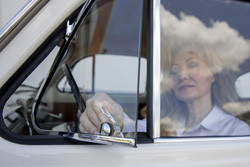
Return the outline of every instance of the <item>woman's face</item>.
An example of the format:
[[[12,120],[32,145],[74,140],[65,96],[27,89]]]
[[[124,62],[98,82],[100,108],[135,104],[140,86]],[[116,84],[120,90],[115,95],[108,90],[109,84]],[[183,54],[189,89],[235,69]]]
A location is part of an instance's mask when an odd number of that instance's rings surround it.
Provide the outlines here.
[[[174,56],[173,63],[171,69],[171,76],[173,80],[173,87],[175,95],[179,100],[186,102],[191,102],[195,100],[198,100],[202,98],[211,98],[211,85],[214,80],[213,74],[206,63],[205,64],[205,59],[203,53],[197,47],[193,46],[188,46],[178,51]]]

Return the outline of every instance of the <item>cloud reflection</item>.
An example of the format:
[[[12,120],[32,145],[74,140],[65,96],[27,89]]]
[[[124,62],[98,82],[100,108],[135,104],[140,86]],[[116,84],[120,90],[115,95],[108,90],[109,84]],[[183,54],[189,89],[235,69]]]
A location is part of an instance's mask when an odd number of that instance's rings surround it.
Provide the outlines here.
[[[211,26],[207,27],[204,23],[195,16],[187,15],[184,13],[180,14],[179,18],[168,11],[163,7],[161,9],[161,26],[162,48],[162,54],[166,54],[168,47],[164,46],[164,44],[168,45],[168,44],[180,41],[184,41],[196,44],[196,43],[209,48],[213,50],[214,56],[218,56],[221,61],[224,62],[226,67],[230,67],[234,71],[239,71],[239,65],[249,56],[250,50],[250,41],[243,38],[238,32],[238,31],[230,27],[226,21],[211,21]],[[215,72],[219,72],[223,69],[217,67]]]

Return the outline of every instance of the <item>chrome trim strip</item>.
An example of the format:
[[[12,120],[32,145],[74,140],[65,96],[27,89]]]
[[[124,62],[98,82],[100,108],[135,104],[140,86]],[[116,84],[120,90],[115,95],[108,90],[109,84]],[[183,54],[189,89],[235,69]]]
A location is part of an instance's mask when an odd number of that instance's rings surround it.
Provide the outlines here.
[[[102,144],[111,145],[114,143],[124,144],[128,144],[135,147],[135,139],[129,138],[124,138],[108,136],[96,135],[89,134],[71,133],[61,135],[65,138],[67,138],[72,140],[85,142],[94,143]]]
[[[132,146],[136,147],[135,143],[135,139],[133,138],[123,138],[119,137],[105,136],[95,135],[92,137],[94,137],[93,139],[98,141],[98,139],[101,143],[101,141],[104,142],[102,141],[111,142],[123,144],[128,144]]]
[[[193,138],[158,138],[154,139],[154,143],[178,143],[182,142],[180,143],[187,142],[204,142],[221,141],[240,141],[245,140],[250,141],[250,136],[237,136],[233,137],[233,136],[228,137],[224,136],[226,137],[209,137],[199,138],[201,137]]]
[[[160,136],[160,76],[161,54],[161,50],[160,44],[161,46],[160,30],[160,10],[161,0],[153,0],[153,103],[152,109],[153,107],[153,138],[161,137]]]
[[[12,38],[8,39],[7,38],[7,42],[5,42],[7,37],[8,38],[9,38],[13,32],[14,30],[18,28],[18,30],[17,31],[24,27],[24,25],[20,23],[27,21],[26,19],[31,19],[36,13],[36,12],[32,14],[32,15],[27,18],[27,17],[37,6],[41,6],[41,7],[46,4],[49,0],[31,0],[13,17],[0,31],[0,41],[1,45],[0,47],[0,51],[5,47]],[[40,10],[39,8],[38,11]]]
[[[1,29],[0,34],[0,42],[17,26],[30,11],[42,0],[30,0],[14,17]]]

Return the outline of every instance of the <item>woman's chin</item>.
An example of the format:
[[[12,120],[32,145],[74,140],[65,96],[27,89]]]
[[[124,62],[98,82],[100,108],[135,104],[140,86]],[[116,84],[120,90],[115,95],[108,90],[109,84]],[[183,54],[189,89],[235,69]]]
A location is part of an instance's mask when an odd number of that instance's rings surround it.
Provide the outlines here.
[[[181,101],[186,102],[190,102],[195,101],[196,98],[197,100],[197,97],[190,94],[184,94],[186,95],[177,96],[177,100],[178,99]]]

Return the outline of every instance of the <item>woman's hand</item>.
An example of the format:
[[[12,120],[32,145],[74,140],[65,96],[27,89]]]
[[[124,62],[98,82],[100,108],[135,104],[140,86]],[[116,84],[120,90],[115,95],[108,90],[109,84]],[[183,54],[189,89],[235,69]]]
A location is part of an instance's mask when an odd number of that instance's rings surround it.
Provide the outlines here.
[[[119,125],[122,130],[123,124],[123,110],[121,106],[110,98],[107,94],[103,93],[96,93],[95,95],[86,102],[86,109],[82,114],[80,118],[80,123],[79,128],[82,133],[100,134],[99,133],[100,127],[102,123],[107,122],[113,123],[112,122],[107,116],[103,114],[101,110],[102,108],[106,108],[115,120],[116,121],[116,125]]]

